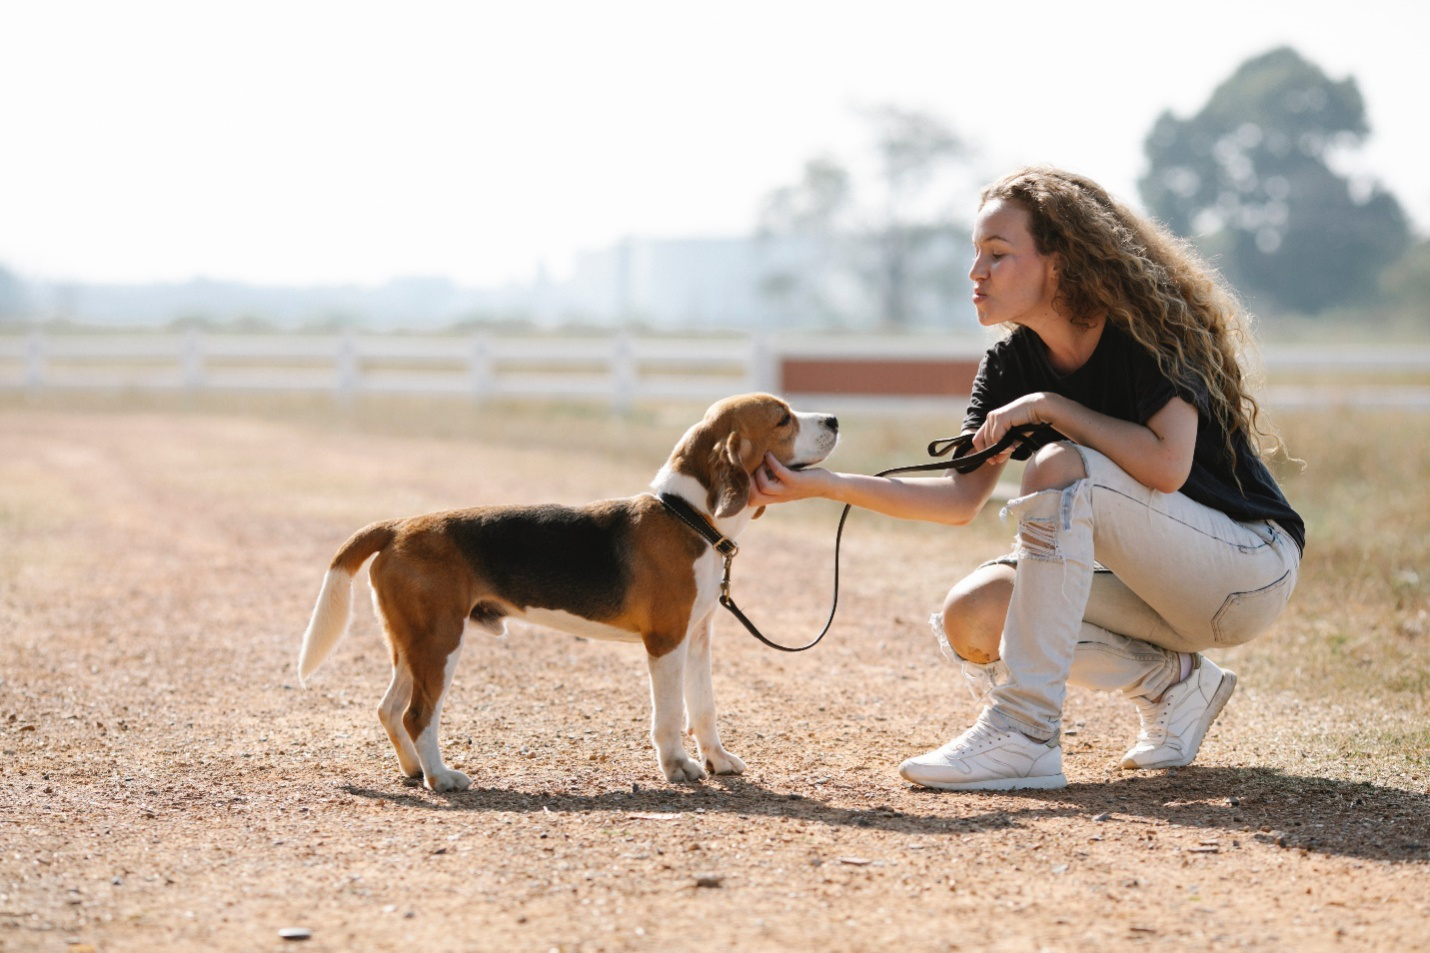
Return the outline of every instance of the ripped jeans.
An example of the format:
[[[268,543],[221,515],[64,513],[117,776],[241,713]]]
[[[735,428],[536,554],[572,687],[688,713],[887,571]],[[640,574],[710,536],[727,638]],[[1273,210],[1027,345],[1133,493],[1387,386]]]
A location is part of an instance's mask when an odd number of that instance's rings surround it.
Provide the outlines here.
[[[1178,679],[1178,653],[1241,644],[1267,629],[1287,603],[1297,578],[1301,552],[1292,538],[1273,521],[1241,523],[1180,493],[1165,494],[1142,485],[1100,452],[1074,444],[1088,476],[1065,488],[1040,491],[1008,502],[1004,515],[1018,518],[1015,583],[999,649],[1006,672],[989,694],[992,720],[1044,741],[1058,736],[1066,684],[1155,698]]]

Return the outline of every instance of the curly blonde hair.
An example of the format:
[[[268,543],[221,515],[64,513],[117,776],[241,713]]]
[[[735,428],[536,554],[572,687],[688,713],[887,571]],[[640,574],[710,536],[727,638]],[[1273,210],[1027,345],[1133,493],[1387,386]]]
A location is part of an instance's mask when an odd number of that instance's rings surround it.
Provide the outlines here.
[[[1148,350],[1169,379],[1210,395],[1210,410],[1224,426],[1229,457],[1235,460],[1234,437],[1242,433],[1253,448],[1265,451],[1279,449],[1280,441],[1271,429],[1262,425],[1260,406],[1252,394],[1244,363],[1259,367],[1247,312],[1217,273],[1190,245],[1124,207],[1091,179],[1053,168],[1028,167],[1008,175],[986,187],[980,195],[980,208],[997,198],[1014,203],[1029,213],[1031,233],[1040,254],[1059,257],[1060,271],[1054,306],[1080,326],[1101,314]]]

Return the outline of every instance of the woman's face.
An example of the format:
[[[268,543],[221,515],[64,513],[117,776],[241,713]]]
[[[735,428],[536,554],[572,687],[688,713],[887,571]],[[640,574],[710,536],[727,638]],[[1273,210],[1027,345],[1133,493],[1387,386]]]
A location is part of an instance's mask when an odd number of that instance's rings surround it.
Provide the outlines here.
[[[984,205],[975,222],[973,237],[975,256],[969,274],[974,286],[972,298],[981,326],[992,326],[1005,323],[1034,326],[1057,315],[1053,302],[1057,287],[1057,263],[1053,257],[1040,254],[1029,229],[1029,215],[1020,205],[995,198]]]

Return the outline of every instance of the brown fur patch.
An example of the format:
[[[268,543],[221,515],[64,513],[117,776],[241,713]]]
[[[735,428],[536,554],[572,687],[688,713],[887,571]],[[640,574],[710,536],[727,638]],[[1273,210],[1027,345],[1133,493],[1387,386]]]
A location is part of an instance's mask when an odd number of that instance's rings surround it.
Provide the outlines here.
[[[420,517],[396,524],[393,543],[377,555],[370,570],[370,578],[394,655],[405,663],[412,676],[412,696],[402,722],[413,740],[426,728],[444,688],[447,657],[458,648],[473,601],[469,594],[472,588],[470,571],[463,572],[463,560],[448,535],[430,530],[430,517]]]
[[[628,606],[621,627],[640,632],[647,652],[653,657],[661,657],[676,648],[685,637],[691,621],[690,614],[697,596],[694,563],[707,550],[707,544],[666,511],[663,505],[650,496],[632,500],[640,546],[636,556]]]
[[[722,517],[734,515],[743,509],[749,494],[750,479],[768,451],[784,464],[792,460],[800,425],[786,402],[768,395],[744,395],[719,402],[708,410],[700,425],[691,429],[672,455],[670,465],[674,471],[709,483],[708,510]]]

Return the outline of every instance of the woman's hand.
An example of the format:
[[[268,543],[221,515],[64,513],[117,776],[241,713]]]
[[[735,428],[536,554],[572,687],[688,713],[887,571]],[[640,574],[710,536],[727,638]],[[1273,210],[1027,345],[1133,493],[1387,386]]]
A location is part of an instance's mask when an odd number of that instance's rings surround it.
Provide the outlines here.
[[[979,451],[997,444],[1009,430],[1022,426],[1036,424],[1055,424],[1056,403],[1064,398],[1043,391],[1027,395],[989,413],[984,422],[974,436],[973,449]],[[1006,462],[1016,449],[1016,444],[988,460],[987,464],[1000,464]]]
[[[823,495],[822,490],[823,485],[831,475],[828,471],[818,468],[795,471],[784,466],[772,454],[766,453],[764,461],[756,470],[753,477],[749,502],[749,506],[763,506],[771,504],[789,502]]]
[[[974,449],[980,450],[997,443],[1011,428],[1027,424],[1045,423],[1052,426],[1068,439],[1104,454],[1141,484],[1164,493],[1176,492],[1183,486],[1192,467],[1199,421],[1197,409],[1181,397],[1174,397],[1143,424],[1108,417],[1062,396],[1048,393],[1034,393],[1014,401],[989,413],[974,438]],[[1013,452],[1011,448],[987,462],[994,464],[1006,461]]]

